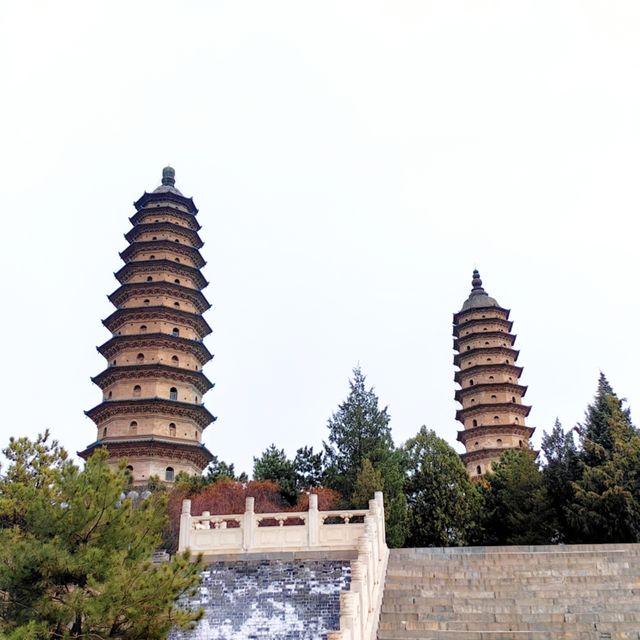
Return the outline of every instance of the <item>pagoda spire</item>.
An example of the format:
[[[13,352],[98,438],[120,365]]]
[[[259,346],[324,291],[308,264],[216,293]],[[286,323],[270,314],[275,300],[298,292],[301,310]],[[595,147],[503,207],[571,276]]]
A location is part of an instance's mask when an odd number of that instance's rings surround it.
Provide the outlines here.
[[[463,407],[456,412],[456,419],[465,427],[458,434],[458,440],[464,444],[466,451],[462,456],[471,478],[479,478],[489,471],[507,449],[526,448],[534,429],[525,425],[525,420],[532,407],[522,404],[527,388],[518,382],[523,370],[516,363],[519,353],[514,347],[516,336],[511,333],[513,324],[509,319],[510,311],[501,307],[498,302],[486,293],[478,270],[473,270],[472,289],[460,311],[453,315],[454,349],[456,353],[453,363],[459,368],[454,378],[460,387],[455,393],[455,399]]]
[[[78,455],[86,459],[99,447],[105,447],[114,466],[125,457],[135,485],[146,484],[153,475],[171,483],[178,473],[199,474],[213,457],[202,443],[202,432],[216,419],[203,405],[202,396],[213,386],[201,369],[212,357],[202,340],[212,331],[202,315],[210,306],[201,290],[208,285],[200,270],[205,263],[199,251],[203,244],[198,234],[197,210],[192,199],[185,197],[175,186],[175,170],[168,166],[163,169],[161,184],[151,193],[145,193],[135,204],[137,212],[131,219],[132,228],[125,236],[128,246],[120,255],[125,264],[115,275],[121,285],[109,297],[116,310],[102,322],[112,335],[98,350],[107,359],[107,368],[91,380],[102,390],[102,402],[86,413],[97,426],[97,439]]]

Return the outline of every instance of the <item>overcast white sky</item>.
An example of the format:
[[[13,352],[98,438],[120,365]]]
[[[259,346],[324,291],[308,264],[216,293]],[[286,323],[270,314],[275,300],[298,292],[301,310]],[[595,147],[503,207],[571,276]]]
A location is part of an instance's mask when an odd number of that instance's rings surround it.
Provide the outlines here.
[[[95,426],[82,412],[100,402],[100,391],[88,380],[106,365],[94,348],[109,337],[101,322],[113,309],[105,296],[113,291],[135,198],[157,186],[165,163],[176,167],[177,186],[199,206],[212,333],[206,343],[216,358],[204,370],[216,386],[204,399],[219,420],[206,431],[205,442],[214,453],[250,472],[252,457],[274,442],[291,454],[304,443],[318,447],[327,434],[326,421],[346,395],[351,368],[359,362],[390,413],[395,441],[400,444],[425,424],[454,444],[456,430],[450,317],[468,295],[473,267],[480,269],[487,291],[512,312],[537,445],[558,415],[567,429],[581,419],[602,368],[618,393],[639,411],[637,322],[640,315],[637,218],[640,207],[640,4],[636,1],[375,1],[45,2],[1,0],[0,5],[0,198],[3,228],[2,381],[2,445],[13,435],[33,435],[46,427],[73,452],[95,440]]]

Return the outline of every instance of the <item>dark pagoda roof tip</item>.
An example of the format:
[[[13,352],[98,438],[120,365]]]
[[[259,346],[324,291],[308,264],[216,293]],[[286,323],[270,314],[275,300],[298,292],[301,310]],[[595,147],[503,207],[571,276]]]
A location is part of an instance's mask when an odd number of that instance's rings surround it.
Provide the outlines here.
[[[500,308],[500,306],[496,300],[488,295],[483,287],[483,283],[478,270],[474,268],[472,280],[472,290],[467,299],[464,303],[459,313],[482,308]]]

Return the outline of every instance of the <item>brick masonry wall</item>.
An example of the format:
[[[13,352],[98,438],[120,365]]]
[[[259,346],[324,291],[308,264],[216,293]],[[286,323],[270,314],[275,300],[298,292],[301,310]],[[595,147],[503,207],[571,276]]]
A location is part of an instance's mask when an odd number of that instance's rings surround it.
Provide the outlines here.
[[[169,640],[318,640],[326,637],[327,632],[339,629],[339,593],[349,589],[351,577],[349,561],[336,560],[253,560],[232,562],[216,562],[209,565],[203,573],[203,579],[198,595],[189,602],[191,607],[204,609],[204,617],[193,631],[173,631]]]

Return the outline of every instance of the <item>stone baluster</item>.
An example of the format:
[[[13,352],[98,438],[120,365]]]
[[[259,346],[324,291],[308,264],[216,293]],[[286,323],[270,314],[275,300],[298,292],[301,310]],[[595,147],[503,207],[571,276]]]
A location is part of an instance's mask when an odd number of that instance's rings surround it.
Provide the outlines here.
[[[186,499],[182,501],[182,509],[180,519],[179,546],[178,551],[183,551],[190,547],[191,519],[191,500]]]
[[[318,509],[318,498],[317,494],[309,494],[309,508],[306,522],[308,533],[308,543],[309,547],[314,547],[319,545],[319,533],[320,521]]]
[[[243,516],[242,526],[243,532],[243,551],[250,551],[253,544],[254,524],[254,497],[247,497],[245,504],[245,512]]]

